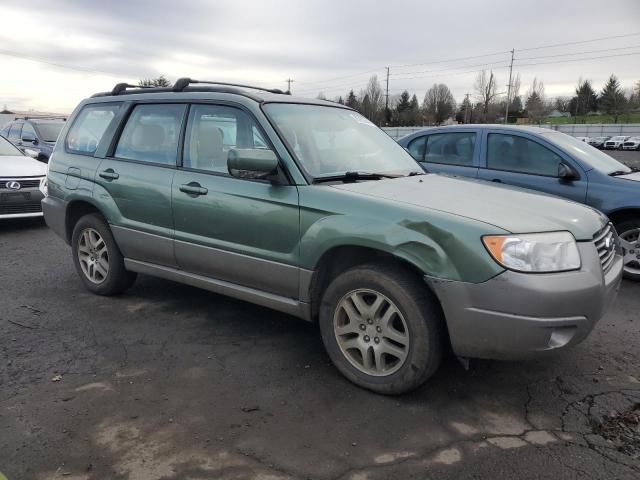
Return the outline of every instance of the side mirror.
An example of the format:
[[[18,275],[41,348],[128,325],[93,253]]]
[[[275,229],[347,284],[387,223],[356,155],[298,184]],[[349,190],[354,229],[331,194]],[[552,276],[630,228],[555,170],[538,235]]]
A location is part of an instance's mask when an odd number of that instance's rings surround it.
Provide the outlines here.
[[[560,163],[558,166],[558,172],[557,177],[561,180],[569,181],[577,178],[577,175],[573,168],[568,165],[564,163]]]
[[[39,152],[28,148],[24,148],[23,151],[26,155],[30,157],[38,160],[39,154]]]
[[[229,149],[227,162],[228,170],[231,175],[238,178],[253,179],[264,179],[277,173],[278,159],[276,155],[272,150],[264,149],[246,148],[248,149],[235,148],[237,149]]]
[[[33,134],[29,132],[24,132],[21,139],[23,142],[36,143],[37,143],[37,139],[36,138]]]

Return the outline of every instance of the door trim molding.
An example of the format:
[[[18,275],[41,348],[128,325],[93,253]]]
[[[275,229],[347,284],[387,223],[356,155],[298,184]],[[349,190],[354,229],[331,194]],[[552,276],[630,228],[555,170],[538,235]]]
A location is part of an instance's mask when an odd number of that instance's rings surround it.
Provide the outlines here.
[[[311,313],[310,304],[253,288],[239,285],[226,281],[187,272],[173,268],[136,260],[125,258],[124,263],[127,270],[158,277],[189,285],[276,310],[311,322]]]

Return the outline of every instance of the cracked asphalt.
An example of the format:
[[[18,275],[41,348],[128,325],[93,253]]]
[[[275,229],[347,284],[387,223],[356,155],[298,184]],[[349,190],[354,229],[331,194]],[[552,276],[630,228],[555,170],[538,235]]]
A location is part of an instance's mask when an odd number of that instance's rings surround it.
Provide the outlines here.
[[[640,405],[640,284],[624,282],[617,302],[584,344],[541,360],[522,362],[472,361],[468,372],[453,357],[446,358],[440,371],[419,391],[399,397],[383,397],[355,387],[335,371],[324,352],[317,327],[285,315],[173,282],[142,276],[127,294],[109,299],[92,295],[83,288],[74,271],[69,248],[38,220],[0,222],[0,471],[9,479],[355,479],[475,479],[479,478],[564,479],[581,478],[640,479],[640,458],[618,451],[618,445],[594,433],[609,416]]]

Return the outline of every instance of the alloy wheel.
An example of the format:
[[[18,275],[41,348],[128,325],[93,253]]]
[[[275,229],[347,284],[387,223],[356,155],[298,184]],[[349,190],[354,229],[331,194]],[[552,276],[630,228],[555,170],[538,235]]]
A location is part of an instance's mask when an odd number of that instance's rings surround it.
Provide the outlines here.
[[[89,228],[83,230],[78,241],[77,253],[81,269],[85,276],[92,282],[96,284],[100,284],[106,280],[109,270],[109,259],[107,246],[103,238],[95,229]]]
[[[341,351],[353,366],[363,373],[374,376],[386,376],[398,371],[404,364],[408,356],[410,344],[410,336],[406,321],[396,304],[382,293],[368,289],[358,289],[348,293],[339,301],[335,311],[333,321],[335,338]]]
[[[625,272],[636,275],[640,274],[640,228],[634,229],[623,232],[619,235],[620,242],[623,249],[624,258],[623,259]]]

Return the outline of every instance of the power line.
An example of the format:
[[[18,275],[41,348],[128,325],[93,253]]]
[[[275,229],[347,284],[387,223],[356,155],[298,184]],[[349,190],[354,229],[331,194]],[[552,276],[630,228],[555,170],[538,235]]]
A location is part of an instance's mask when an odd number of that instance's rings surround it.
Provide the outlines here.
[[[515,64],[516,67],[530,66],[541,65],[562,63],[575,62],[594,60],[603,59],[607,59],[617,57],[627,56],[640,55],[640,52],[633,52],[629,53],[626,53],[601,56],[584,58],[574,59],[559,60],[546,62],[539,62],[524,64]]]
[[[546,55],[534,57],[528,57],[518,58],[518,60],[529,60],[549,58],[560,57],[564,56],[577,55],[582,55],[612,51],[622,50],[626,49],[635,48],[640,48],[640,45],[632,45],[634,46],[618,47],[612,48],[587,51],[579,52],[574,52],[558,54],[550,55]]]
[[[499,52],[492,53],[486,54],[476,55],[465,57],[461,57],[452,59],[432,61],[423,63],[410,64],[400,65],[391,65],[391,68],[402,68],[412,66],[432,65],[433,64],[449,63],[466,60],[507,54],[511,51],[501,51]]]
[[[524,48],[519,48],[515,50],[522,51],[528,51],[542,49],[559,47],[562,46],[575,45],[613,39],[625,38],[635,36],[640,36],[640,32],[635,32],[637,33],[632,33],[613,36],[603,37],[594,39],[579,41],[568,42],[534,47]]]
[[[466,65],[462,65],[455,67],[449,67],[442,69],[429,70],[409,72],[395,73],[390,75],[410,75],[426,73],[431,73],[442,72],[452,70],[456,70],[464,68],[470,68],[486,66],[490,66],[504,63],[504,59],[503,61],[497,62],[484,63],[478,64]],[[399,79],[422,78],[420,77],[405,77],[397,76],[393,79]]]
[[[297,82],[298,84],[307,85],[312,84],[310,85],[321,83],[328,83],[334,81],[350,78],[380,71],[384,69],[384,66],[376,69],[344,76],[328,79],[316,81],[306,82],[302,81]]]

